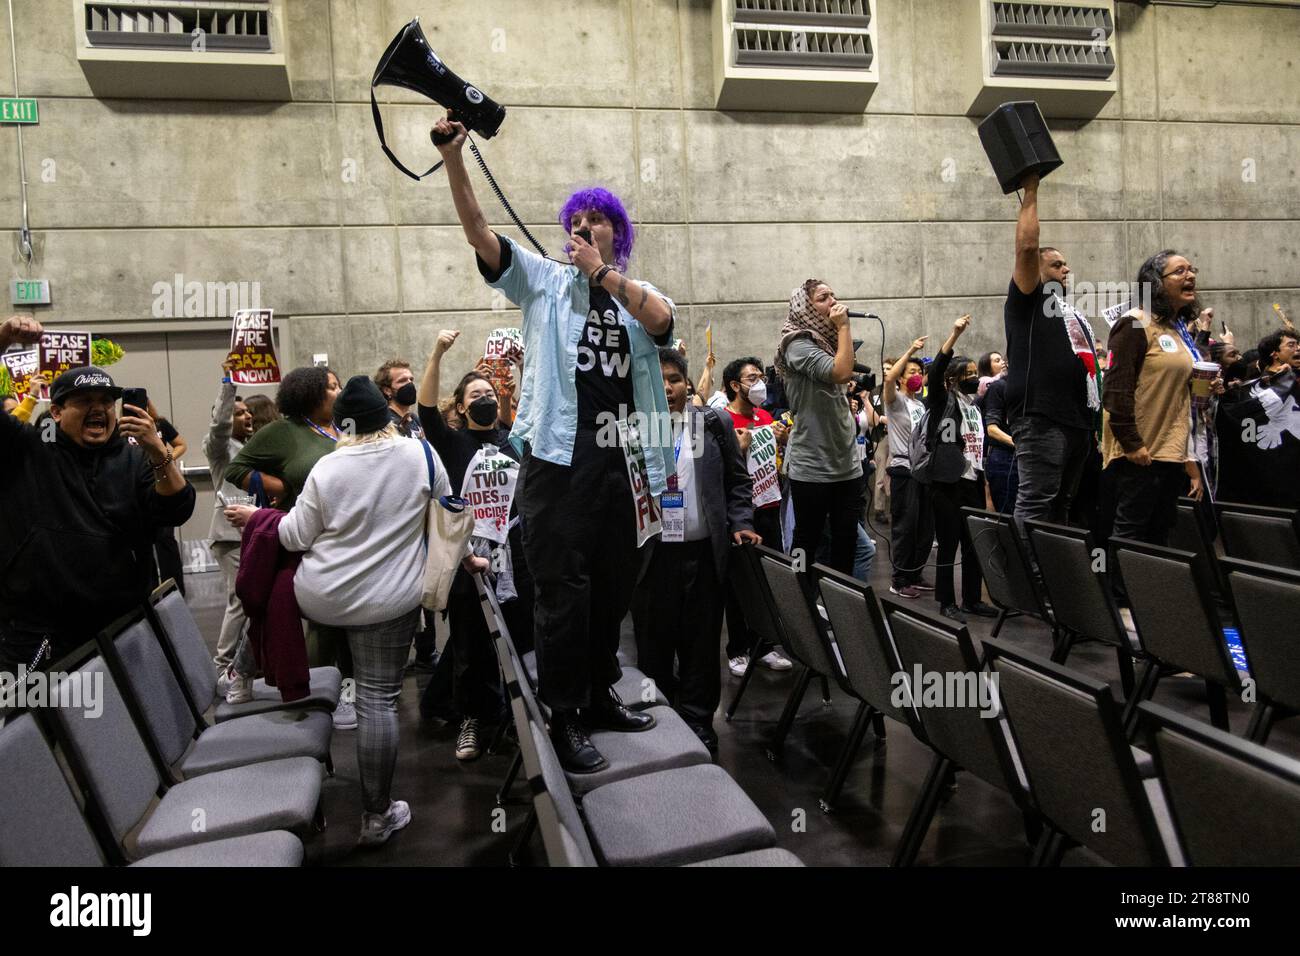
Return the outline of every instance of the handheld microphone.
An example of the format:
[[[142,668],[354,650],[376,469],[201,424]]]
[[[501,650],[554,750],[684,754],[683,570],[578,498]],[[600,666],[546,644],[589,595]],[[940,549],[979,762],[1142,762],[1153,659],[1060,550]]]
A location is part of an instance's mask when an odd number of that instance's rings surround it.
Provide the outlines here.
[[[847,310],[847,316],[851,318],[864,318],[879,319],[879,316],[873,313],[867,313],[851,310]]]

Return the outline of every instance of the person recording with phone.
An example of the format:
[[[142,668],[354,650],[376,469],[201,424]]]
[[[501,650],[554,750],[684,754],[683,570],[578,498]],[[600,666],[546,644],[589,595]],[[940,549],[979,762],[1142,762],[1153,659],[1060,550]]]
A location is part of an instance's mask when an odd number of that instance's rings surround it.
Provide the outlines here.
[[[13,673],[19,665],[42,669],[148,598],[154,583],[152,544],[158,529],[183,525],[193,513],[196,490],[186,481],[146,410],[129,405],[116,409],[122,390],[104,370],[89,365],[62,372],[50,386],[53,434],[0,414],[0,499],[21,505],[0,510],[0,551],[10,559],[0,582],[0,670]],[[32,318],[13,317],[0,324],[0,349],[39,342],[43,327]]]
[[[523,451],[519,494],[524,550],[536,581],[535,633],[540,695],[552,710],[551,734],[562,763],[570,772],[593,773],[609,765],[590,740],[589,730],[641,731],[654,726],[652,715],[628,711],[612,688],[622,674],[616,656],[621,622],[629,610],[638,570],[637,506],[629,471],[641,469],[631,442],[609,439],[610,425],[638,412],[656,422],[669,420],[658,349],[671,343],[676,306],[649,284],[626,275],[634,240],[634,228],[620,199],[602,188],[580,190],[565,201],[558,220],[568,235],[568,264],[544,257],[491,230],[475,196],[461,150],[468,136],[462,125],[444,118],[433,128],[433,138],[443,158],[456,211],[485,281],[522,309],[526,360],[511,441]],[[662,495],[674,470],[673,445],[658,429],[642,443],[648,495]]]
[[[850,410],[845,386],[854,378],[854,348],[847,306],[840,304],[830,286],[818,279],[809,279],[793,291],[774,362],[796,420],[784,459],[791,489],[795,520],[793,547],[809,557],[816,555],[828,522],[830,530],[830,566],[848,575],[853,572],[862,506],[863,470],[856,443],[859,427]]]

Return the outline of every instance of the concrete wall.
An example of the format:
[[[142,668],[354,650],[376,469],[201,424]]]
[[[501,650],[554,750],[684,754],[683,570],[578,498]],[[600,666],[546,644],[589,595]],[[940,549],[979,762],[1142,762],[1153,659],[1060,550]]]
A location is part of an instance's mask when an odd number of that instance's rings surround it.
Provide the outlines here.
[[[187,280],[260,283],[262,303],[292,317],[288,359],[297,365],[324,351],[344,373],[370,372],[391,354],[422,360],[440,327],[462,327],[475,347],[490,328],[518,321],[479,280],[440,173],[418,185],[393,170],[379,150],[366,103],[369,76],[388,39],[415,14],[447,62],[510,108],[506,125],[483,151],[517,210],[553,251],[563,238],[552,218],[570,187],[599,181],[624,194],[641,230],[631,272],[654,281],[683,305],[679,328],[698,364],[709,321],[720,360],[751,352],[770,357],[789,290],[809,274],[826,278],[844,298],[886,316],[889,352],[924,332],[935,346],[958,313],[974,313],[970,351],[1001,347],[1001,302],[1011,269],[1015,197],[1001,196],[956,89],[976,43],[950,17],[955,0],[878,0],[880,84],[864,116],[714,112],[710,0],[286,0],[293,101],[286,104],[96,100],[75,59],[70,3],[15,0],[20,93],[40,98],[41,124],[24,132],[38,275],[52,280],[56,305],[37,312],[48,323],[110,329],[153,322],[154,285],[182,272]],[[1081,279],[1130,280],[1144,255],[1169,244],[1185,250],[1200,267],[1206,297],[1247,343],[1272,326],[1272,301],[1300,316],[1300,55],[1300,10],[1119,6],[1120,91],[1095,121],[1052,124],[1065,164],[1042,187],[1043,240],[1063,248]],[[391,90],[385,113],[395,148],[414,166],[435,156],[426,133],[437,113],[410,94]],[[15,132],[0,127],[0,220],[9,231],[20,223]],[[0,15],[0,95],[13,93],[7,24]],[[507,219],[475,171],[480,196],[494,223]],[[8,232],[12,274],[22,275],[15,230]],[[879,355],[877,330],[862,325],[868,354]],[[463,345],[451,354],[457,371],[476,357]]]

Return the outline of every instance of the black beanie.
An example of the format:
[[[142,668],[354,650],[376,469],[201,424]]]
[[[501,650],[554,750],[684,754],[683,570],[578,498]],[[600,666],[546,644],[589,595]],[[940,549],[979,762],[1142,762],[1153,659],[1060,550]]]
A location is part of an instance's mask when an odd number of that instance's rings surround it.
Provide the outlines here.
[[[369,376],[359,375],[350,378],[336,399],[333,409],[333,419],[338,429],[357,435],[373,433],[380,430],[390,423],[388,402]]]

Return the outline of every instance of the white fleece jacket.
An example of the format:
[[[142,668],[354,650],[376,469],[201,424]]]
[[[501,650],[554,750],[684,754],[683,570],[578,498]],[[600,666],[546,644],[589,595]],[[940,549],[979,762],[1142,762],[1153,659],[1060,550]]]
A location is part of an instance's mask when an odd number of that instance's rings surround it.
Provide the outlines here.
[[[304,616],[320,624],[347,627],[377,624],[411,612],[420,602],[425,562],[424,536],[430,491],[426,458],[419,440],[402,437],[376,443],[341,447],[321,459],[311,471],[301,494],[279,526],[279,540],[288,551],[305,552],[295,576],[295,594]],[[434,451],[435,497],[452,493],[445,468]]]

